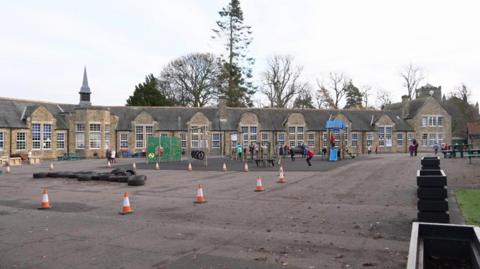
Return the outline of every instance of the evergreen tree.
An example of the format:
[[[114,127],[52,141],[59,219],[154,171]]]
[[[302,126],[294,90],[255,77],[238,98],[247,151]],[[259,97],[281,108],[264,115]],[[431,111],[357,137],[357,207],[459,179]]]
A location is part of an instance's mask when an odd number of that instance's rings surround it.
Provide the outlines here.
[[[252,41],[251,34],[251,26],[244,25],[243,13],[241,9],[239,0],[231,0],[230,3],[219,12],[220,20],[216,22],[218,29],[213,30],[215,34],[212,38],[221,38],[226,41],[224,44],[226,53],[221,55],[222,65],[221,73],[219,77],[220,81],[219,86],[219,93],[227,99],[227,105],[235,107],[242,106],[252,106],[250,96],[255,93],[251,80],[252,76],[252,71],[251,67],[255,61],[252,57],[247,57],[248,47]]]
[[[346,98],[346,104],[344,108],[348,109],[349,108],[361,108],[362,106],[363,96],[359,89],[354,85],[353,84],[351,79],[348,84],[345,86]]]
[[[163,94],[159,91],[158,86],[158,82],[156,78],[155,78],[153,74],[146,75],[146,81],[135,86],[135,90],[132,96],[127,99],[127,106],[168,106],[173,105],[173,102],[170,100]]]
[[[313,104],[313,97],[311,93],[309,85],[303,89],[300,90],[295,100],[294,99],[293,107],[296,108],[315,108]]]

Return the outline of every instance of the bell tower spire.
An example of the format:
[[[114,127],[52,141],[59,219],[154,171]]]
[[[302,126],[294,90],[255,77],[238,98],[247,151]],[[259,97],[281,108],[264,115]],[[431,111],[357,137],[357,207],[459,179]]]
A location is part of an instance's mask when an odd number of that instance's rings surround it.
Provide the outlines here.
[[[85,65],[84,69],[82,86],[81,86],[79,94],[80,94],[80,100],[79,105],[83,107],[87,106],[91,106],[90,97],[91,93],[90,88],[88,85],[88,81],[86,67]]]

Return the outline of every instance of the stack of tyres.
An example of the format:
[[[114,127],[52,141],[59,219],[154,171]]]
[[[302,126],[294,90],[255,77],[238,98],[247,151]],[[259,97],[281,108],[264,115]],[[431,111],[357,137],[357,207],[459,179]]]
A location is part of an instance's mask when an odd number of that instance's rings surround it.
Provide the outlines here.
[[[417,171],[417,194],[418,200],[417,204],[418,212],[418,221],[423,222],[449,223],[448,202],[447,182],[447,178],[443,170],[440,169],[440,161],[438,157],[425,157],[421,159],[422,169]]]
[[[192,150],[191,153],[191,157],[195,159],[202,160],[204,159],[205,155],[204,151],[198,150]]]

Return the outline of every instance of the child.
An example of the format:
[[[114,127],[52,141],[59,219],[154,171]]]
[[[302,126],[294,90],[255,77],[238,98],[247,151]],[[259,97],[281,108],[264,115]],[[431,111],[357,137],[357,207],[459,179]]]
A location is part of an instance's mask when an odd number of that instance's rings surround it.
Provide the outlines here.
[[[309,148],[305,151],[307,151],[306,153],[307,157],[306,160],[309,166],[311,166],[312,165],[310,161],[314,156],[314,155],[313,151]]]

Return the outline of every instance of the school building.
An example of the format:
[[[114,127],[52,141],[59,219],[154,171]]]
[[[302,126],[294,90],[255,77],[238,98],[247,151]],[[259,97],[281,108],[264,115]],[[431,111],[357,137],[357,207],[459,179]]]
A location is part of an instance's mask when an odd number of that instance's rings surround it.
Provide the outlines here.
[[[183,151],[188,155],[191,149],[206,148],[209,155],[230,155],[238,142],[246,147],[252,143],[269,144],[273,150],[281,145],[288,144],[293,146],[304,144],[313,149],[317,155],[328,142],[328,131],[325,127],[327,120],[332,119],[342,120],[346,127],[341,134],[336,132],[337,141],[342,137],[349,151],[361,154],[366,153],[368,146],[377,147],[379,152],[384,153],[407,152],[409,144],[414,138],[420,143],[419,151],[429,151],[435,143],[452,143],[451,117],[440,101],[441,89],[428,85],[418,89],[416,99],[412,100],[404,97],[401,103],[389,105],[382,110],[339,110],[305,109],[249,108],[239,108],[227,107],[221,98],[217,107],[194,108],[190,107],[152,107],[98,106],[92,105],[90,98],[91,93],[85,69],[78,104],[67,104],[22,100],[0,97],[0,157],[25,154],[31,151],[33,156],[43,159],[53,159],[66,154],[74,154],[87,158],[104,157],[107,148],[114,149],[119,153],[145,151],[147,138],[152,135],[173,136],[180,138]]]

